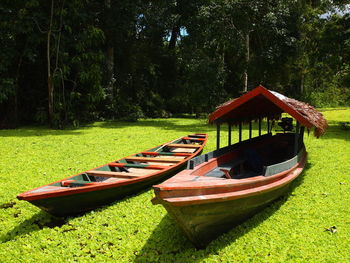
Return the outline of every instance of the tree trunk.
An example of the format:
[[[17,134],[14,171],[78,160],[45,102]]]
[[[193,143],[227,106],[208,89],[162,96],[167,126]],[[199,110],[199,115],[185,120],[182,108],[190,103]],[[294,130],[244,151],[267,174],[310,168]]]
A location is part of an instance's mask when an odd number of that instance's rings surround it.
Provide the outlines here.
[[[54,104],[53,96],[54,90],[54,86],[51,69],[51,54],[50,50],[51,38],[52,31],[53,17],[54,4],[54,0],[51,1],[51,6],[50,21],[49,28],[47,32],[47,66],[48,86],[48,115],[49,123],[51,127],[53,126]]]
[[[305,79],[304,74],[302,71],[301,75],[300,88],[300,95],[302,96],[304,92],[304,77]]]
[[[114,47],[110,45],[108,45],[107,50],[106,62],[107,66],[107,85],[106,90],[107,88],[107,93],[108,97],[112,100],[114,96],[113,88],[115,80],[114,75]]]
[[[178,36],[180,32],[180,27],[177,25],[173,27],[170,40],[169,43],[169,47],[168,45],[169,50],[174,50],[176,46],[176,43]]]
[[[15,82],[15,89],[14,98],[13,119],[14,126],[17,127],[19,122],[18,109],[18,99],[19,81],[20,71],[22,64],[24,52],[23,51],[19,59],[19,61],[17,67]]]
[[[107,76],[107,83],[106,90],[108,98],[112,101],[114,97],[114,93],[113,89],[115,80],[114,75],[114,49],[113,42],[111,38],[111,33],[109,27],[108,29],[111,19],[111,0],[105,0],[105,6],[107,11],[106,16],[106,29],[105,33],[106,37],[106,46],[107,44],[106,52],[106,56]]]
[[[245,45],[246,49],[245,56],[245,60],[244,77],[244,86],[243,93],[246,93],[248,90],[248,71],[250,56],[250,46],[249,33],[246,33],[245,38]]]

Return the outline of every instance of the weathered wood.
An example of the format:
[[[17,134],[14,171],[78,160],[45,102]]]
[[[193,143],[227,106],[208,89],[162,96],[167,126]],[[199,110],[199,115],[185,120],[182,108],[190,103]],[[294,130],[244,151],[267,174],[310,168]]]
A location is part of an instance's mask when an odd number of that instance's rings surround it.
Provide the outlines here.
[[[168,144],[167,147],[171,147],[173,148],[177,147],[182,148],[198,148],[202,146],[198,144]]]
[[[115,167],[119,167],[119,168],[123,167],[128,168],[134,168],[151,169],[156,169],[161,170],[166,168],[169,166],[157,165],[139,164],[122,163],[118,163],[119,162],[115,163],[109,163],[108,166]]]
[[[217,138],[216,143],[216,149],[219,149],[220,147],[220,124],[216,124],[216,140]]]
[[[193,155],[190,153],[183,153],[167,152],[142,152],[143,155],[148,155],[157,156],[161,155],[162,156],[185,156],[185,157]]]
[[[242,140],[242,122],[240,122],[239,125],[239,142],[243,141]]]
[[[184,159],[174,158],[165,158],[147,157],[129,157],[125,158],[126,161],[130,161],[145,162],[157,162],[172,163],[176,163],[181,161]]]
[[[268,205],[287,191],[289,186],[301,173],[306,162],[306,152],[304,147],[299,156],[293,158],[286,152],[288,147],[292,153],[294,136],[290,134],[279,134],[275,135],[268,134],[227,147],[227,151],[218,150],[206,154],[203,161],[198,165],[192,165],[193,169],[185,170],[166,181],[158,185],[153,186],[156,197],[152,202],[156,204],[162,204],[180,227],[197,248],[201,248],[205,246],[212,240],[253,215],[258,211]],[[257,154],[265,154],[269,156],[267,148],[275,152],[282,161],[286,155],[291,161],[278,163],[274,155],[266,161],[274,161],[276,165],[269,166],[266,174],[250,171],[249,156],[245,157],[246,150],[255,150]],[[240,175],[242,169],[233,170],[232,177],[228,172],[233,167],[243,164],[243,162],[248,162],[244,167],[243,174],[250,174],[246,177]],[[209,173],[222,169],[220,177],[209,176]],[[193,159],[193,163],[197,160]],[[233,179],[225,179],[231,177]]]
[[[294,143],[294,154],[297,154],[298,153],[299,143],[299,136],[300,128],[300,124],[301,123],[297,122],[296,127]]]
[[[228,124],[228,145],[229,145],[233,144],[231,142],[231,130],[232,126],[229,122]]]
[[[252,121],[250,121],[249,124],[249,139],[253,138],[252,137]]]
[[[327,127],[327,122],[324,118],[323,115],[314,108],[307,104],[287,97],[279,93],[268,90],[260,85],[251,91],[243,95],[239,98],[234,99],[222,104],[214,112],[209,115],[209,123],[215,123],[219,121],[224,124],[228,122],[236,125],[240,122],[246,122],[250,120],[254,120],[260,117],[269,117],[274,120],[277,117],[283,112],[287,113],[302,124],[301,125],[310,129],[315,126],[315,136],[318,137],[324,134]]]
[[[200,154],[207,140],[207,134],[191,134],[152,148],[143,152],[167,151],[167,144],[182,142],[185,137],[193,137],[203,138],[206,140],[200,140],[200,145],[191,145],[192,148],[170,148],[175,151],[182,149],[190,152],[184,153],[175,153],[170,159],[165,156],[160,155],[147,159],[151,162],[126,163],[126,158],[141,158],[144,162],[146,157],[142,158],[142,152],[135,154],[130,157],[123,158],[88,171],[74,175],[65,179],[34,189],[21,193],[16,197],[20,200],[25,200],[53,215],[58,216],[69,216],[79,214],[103,206],[132,194],[138,193],[140,191],[172,176],[186,165],[187,160]],[[67,181],[72,180],[70,184],[66,183],[66,186],[62,186],[61,182]],[[180,144],[181,147],[186,147],[187,144]],[[161,163],[162,159],[167,159],[166,162]]]
[[[92,171],[87,171],[86,174],[93,176],[111,177],[122,178],[136,178],[140,176],[141,175],[136,173],[118,172],[101,171],[95,170],[90,170]]]
[[[171,152],[178,153],[192,153],[196,151],[197,151],[198,148],[180,148],[176,147],[178,148],[173,148],[172,147]]]
[[[189,137],[183,137],[183,140],[200,141],[204,141],[207,139],[203,138]]]

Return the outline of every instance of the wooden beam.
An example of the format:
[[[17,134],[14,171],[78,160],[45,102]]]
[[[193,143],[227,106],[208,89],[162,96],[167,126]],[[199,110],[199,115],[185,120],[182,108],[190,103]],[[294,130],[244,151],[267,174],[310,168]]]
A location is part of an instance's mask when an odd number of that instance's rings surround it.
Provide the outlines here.
[[[262,120],[260,116],[259,118],[258,123],[259,129],[258,127],[259,131],[259,136],[261,136],[261,122]]]
[[[128,168],[132,168],[149,169],[155,169],[160,170],[165,169],[171,167],[167,165],[155,165],[143,164],[139,164],[121,163],[109,163],[108,165],[112,167],[116,167],[121,168],[123,167]]]
[[[243,141],[242,140],[242,122],[239,122],[239,142]]]
[[[249,124],[249,139],[253,138],[252,137],[252,122],[250,119]]]
[[[206,139],[205,138],[201,138],[189,137],[185,137],[181,138],[184,140],[199,141],[205,141]]]
[[[231,145],[231,127],[232,127],[230,123],[228,123],[228,145]]]
[[[267,118],[267,133],[271,132],[270,131],[270,120],[271,119]]]
[[[203,145],[189,144],[169,144],[165,146],[168,147],[172,147],[187,148],[198,148],[202,146]]]
[[[101,171],[95,170],[91,170],[93,171],[87,171],[86,174],[88,174],[90,176],[98,176],[107,177],[124,178],[130,179],[132,178],[136,178],[142,175],[135,173],[119,172]]]
[[[296,155],[298,153],[299,143],[299,133],[300,123],[297,121],[295,133],[294,149],[294,154]]]
[[[147,157],[129,157],[124,159],[127,161],[131,161],[144,162],[157,162],[172,163],[176,163],[181,161],[184,159],[176,158],[165,158]]]
[[[217,133],[216,135],[217,139],[216,144],[216,149],[219,149],[220,147],[220,124],[216,124],[216,129]]]
[[[163,156],[185,156],[185,157],[193,155],[192,153],[183,153],[167,152],[142,152],[143,155],[145,155],[160,156],[158,155]]]

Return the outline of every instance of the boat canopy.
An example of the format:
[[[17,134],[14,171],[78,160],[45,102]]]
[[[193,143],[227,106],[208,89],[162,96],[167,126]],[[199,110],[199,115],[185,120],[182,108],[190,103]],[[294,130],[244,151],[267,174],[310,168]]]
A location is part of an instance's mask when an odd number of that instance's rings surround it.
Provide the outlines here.
[[[303,126],[310,130],[310,129],[314,128],[314,135],[318,137],[322,136],[328,126],[327,122],[323,115],[310,105],[306,103],[287,97],[281,94],[267,89],[262,86],[259,86],[238,98],[233,99],[217,107],[215,111],[209,115],[209,123],[219,125],[222,123],[227,123],[230,125],[241,125],[241,123],[245,123],[264,118],[271,120],[280,118],[282,113],[287,113]]]

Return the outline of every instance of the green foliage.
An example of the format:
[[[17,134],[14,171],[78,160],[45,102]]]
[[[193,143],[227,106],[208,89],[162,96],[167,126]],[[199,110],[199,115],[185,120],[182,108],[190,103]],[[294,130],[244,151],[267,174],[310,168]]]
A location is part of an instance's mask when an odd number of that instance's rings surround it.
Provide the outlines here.
[[[124,122],[98,122],[86,127],[70,130],[51,130],[46,128],[26,127],[15,130],[0,130],[1,155],[0,172],[2,179],[0,186],[0,262],[67,262],[71,261],[118,262],[348,262],[350,258],[349,204],[350,200],[349,161],[350,152],[349,130],[344,130],[339,126],[339,122],[349,122],[350,108],[341,110],[329,109],[323,112],[330,125],[324,137],[317,139],[310,135],[304,138],[308,152],[308,164],[302,175],[293,185],[290,195],[282,198],[249,220],[220,237],[203,250],[196,250],[177,227],[174,221],[162,206],[153,206],[150,201],[154,195],[150,189],[79,217],[74,217],[61,220],[52,217],[27,202],[15,200],[15,196],[19,193],[48,183],[154,146],[193,132],[206,132],[210,136],[205,151],[215,150],[215,128],[207,125],[206,120],[184,119],[145,119],[136,123]],[[226,128],[222,127],[222,145],[227,141]],[[232,139],[238,138],[237,129],[233,129]],[[243,138],[248,138],[248,130],[244,131]],[[252,135],[257,135],[257,129]]]
[[[343,89],[331,83],[331,84],[322,91],[311,91],[311,92],[308,99],[312,105],[319,107],[331,107],[335,105],[338,106],[348,106],[350,102],[350,89]]]
[[[17,0],[3,0],[0,9],[0,41],[2,49],[0,56],[0,112],[0,127],[12,127],[19,124],[51,122],[52,127],[63,128],[68,125],[101,119],[137,119],[143,117],[167,117],[172,114],[195,113],[209,113],[215,106],[229,98],[236,97],[242,89],[244,77],[247,71],[249,90],[260,84],[289,96],[305,99],[317,105],[349,105],[350,69],[350,17],[345,1],[310,1],[263,0],[255,1],[229,0],[164,1],[79,1],[51,0],[42,3],[36,0],[21,1]],[[48,114],[49,91],[49,86],[53,89],[53,113]],[[54,79],[50,86],[49,75]],[[249,58],[247,61],[247,47],[249,47]],[[328,95],[336,93],[329,101]]]

